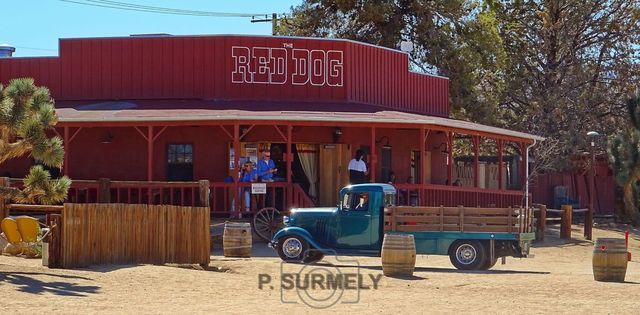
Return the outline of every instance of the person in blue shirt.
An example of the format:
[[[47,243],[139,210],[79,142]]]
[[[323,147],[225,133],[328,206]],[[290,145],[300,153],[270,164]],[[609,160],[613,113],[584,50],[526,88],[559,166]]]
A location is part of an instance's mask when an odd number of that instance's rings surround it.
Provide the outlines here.
[[[257,175],[261,182],[273,182],[273,176],[278,171],[273,160],[270,159],[271,155],[269,151],[262,151],[262,159],[258,160],[257,167]]]
[[[253,169],[253,163],[249,162],[244,163],[239,175],[239,182],[255,182],[257,178],[257,171]],[[250,212],[251,200],[251,187],[243,187],[241,190],[244,196],[244,200],[245,212]]]

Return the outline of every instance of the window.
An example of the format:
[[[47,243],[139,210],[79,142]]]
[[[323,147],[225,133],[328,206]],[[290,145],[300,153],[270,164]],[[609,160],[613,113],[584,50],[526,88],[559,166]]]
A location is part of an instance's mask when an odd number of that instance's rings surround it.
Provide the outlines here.
[[[191,144],[170,144],[168,147],[168,164],[177,164],[192,163],[193,159],[193,152]]]
[[[395,206],[396,199],[396,195],[392,193],[385,193],[384,198],[384,207],[390,207]]]
[[[350,210],[351,206],[350,207],[350,202],[351,194],[349,193],[345,193],[343,197],[342,204],[342,210],[346,210],[346,211]]]
[[[193,181],[193,144],[169,144],[167,148],[167,181]]]

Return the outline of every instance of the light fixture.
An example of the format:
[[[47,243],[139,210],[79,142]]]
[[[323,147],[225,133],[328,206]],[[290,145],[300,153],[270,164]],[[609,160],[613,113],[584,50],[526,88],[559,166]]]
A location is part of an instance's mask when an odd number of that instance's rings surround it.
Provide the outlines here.
[[[102,138],[101,143],[104,144],[109,144],[113,142],[114,136],[109,132],[111,131],[107,131],[106,135]]]
[[[333,131],[333,143],[337,143],[340,142],[340,138],[342,134],[342,131],[340,127],[336,127]]]
[[[386,141],[384,145],[382,145],[382,149],[385,150],[391,150],[392,148],[392,147],[389,143],[389,138],[386,136],[384,136],[379,139],[381,140],[377,140],[376,143],[377,144],[381,143],[385,138],[386,140]]]

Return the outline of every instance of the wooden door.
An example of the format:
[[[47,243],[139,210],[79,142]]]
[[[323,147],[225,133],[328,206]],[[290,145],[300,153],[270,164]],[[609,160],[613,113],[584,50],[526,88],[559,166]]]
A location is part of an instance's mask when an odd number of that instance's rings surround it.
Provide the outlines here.
[[[324,145],[320,145],[319,168],[319,206],[335,206],[337,203],[339,190],[343,187],[348,184],[348,175],[347,168],[351,155],[349,146],[344,144],[328,144]]]

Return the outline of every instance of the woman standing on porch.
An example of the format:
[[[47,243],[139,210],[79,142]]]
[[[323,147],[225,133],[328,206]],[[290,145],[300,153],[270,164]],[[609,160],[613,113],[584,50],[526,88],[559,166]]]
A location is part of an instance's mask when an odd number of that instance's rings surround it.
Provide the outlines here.
[[[356,152],[354,159],[351,160],[348,165],[349,176],[349,180],[351,184],[358,184],[367,182],[366,177],[368,174],[367,166],[363,159],[364,152],[359,148]]]

